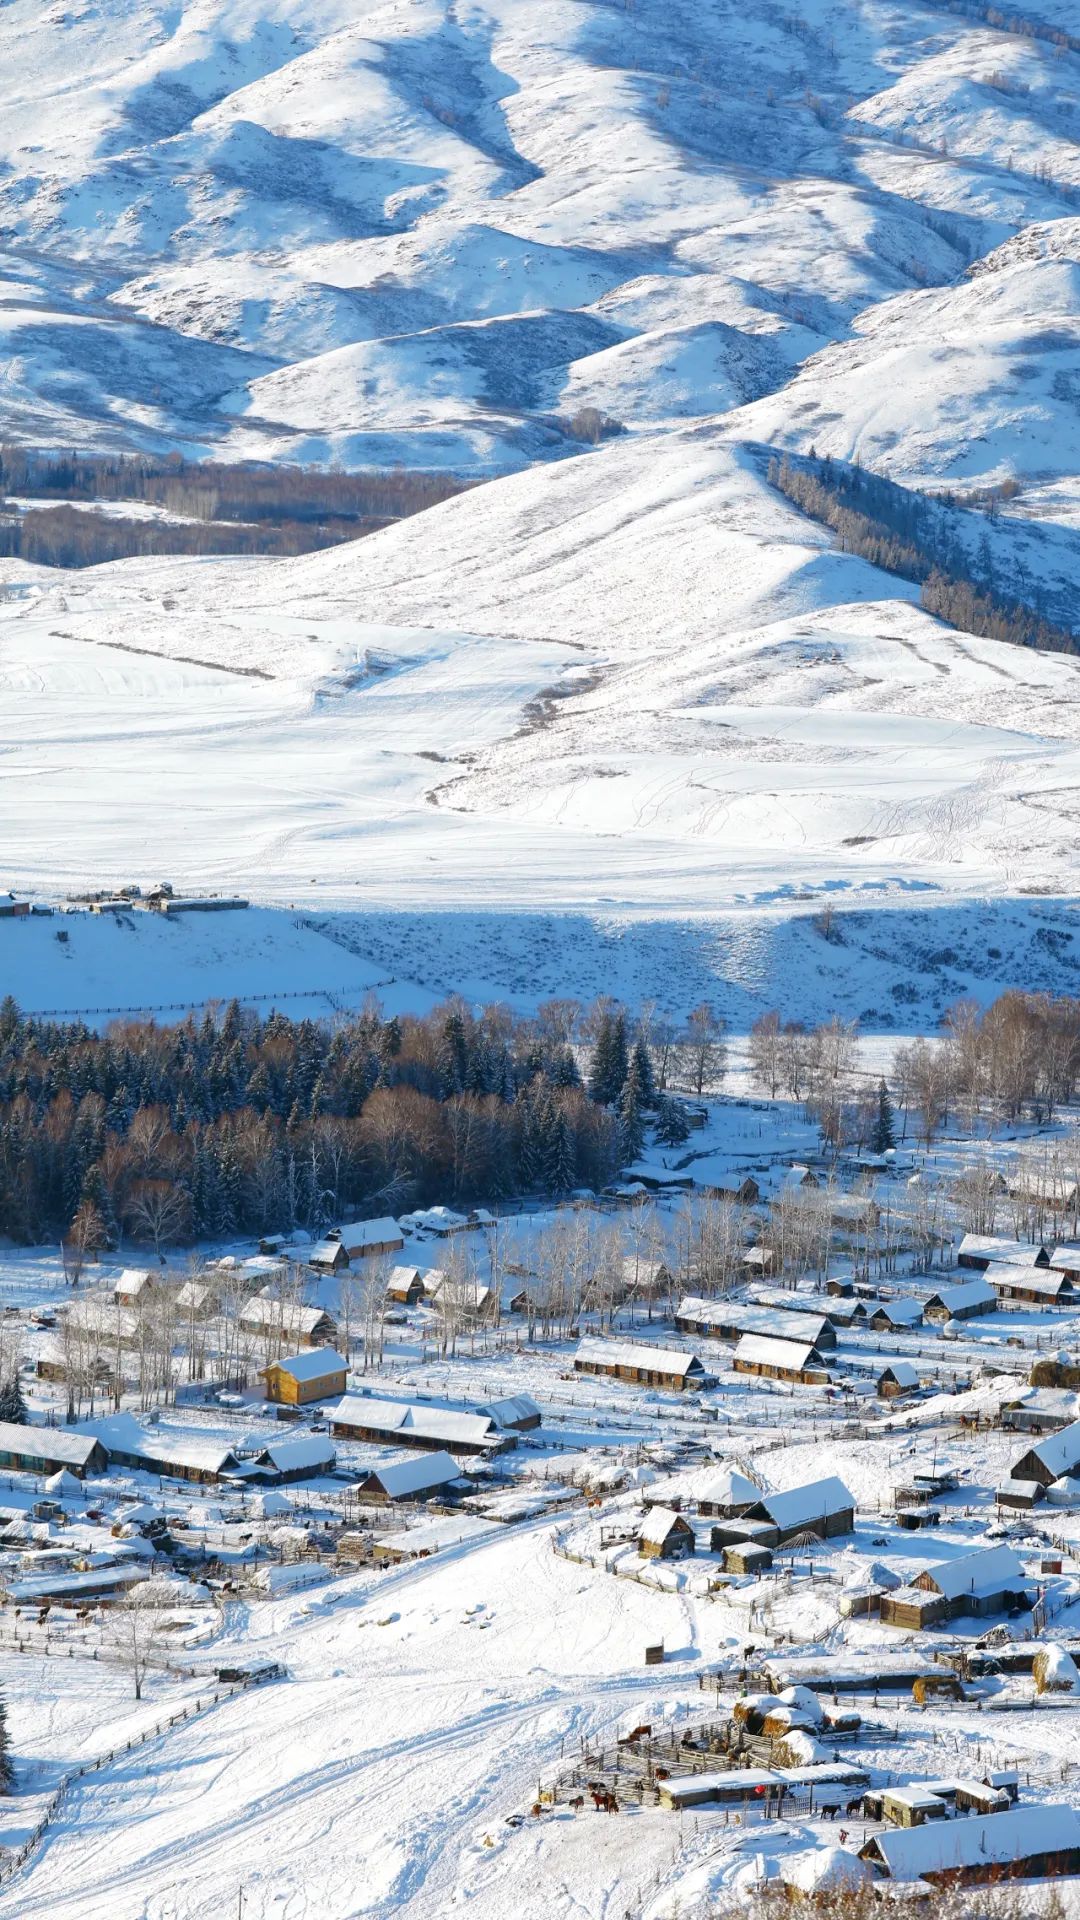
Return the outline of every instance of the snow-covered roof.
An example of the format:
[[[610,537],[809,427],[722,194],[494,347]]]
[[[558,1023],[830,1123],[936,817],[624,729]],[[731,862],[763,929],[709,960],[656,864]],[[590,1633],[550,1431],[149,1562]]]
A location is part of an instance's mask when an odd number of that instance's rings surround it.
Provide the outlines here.
[[[823,1312],[809,1312],[795,1306],[781,1307],[723,1300],[712,1300],[686,1295],[679,1304],[676,1317],[707,1328],[730,1329],[745,1333],[756,1333],[769,1337],[818,1341],[829,1328],[828,1316]]]
[[[387,1291],[393,1293],[407,1291],[421,1280],[421,1271],[418,1266],[397,1265],[391,1269],[387,1282]]]
[[[133,1415],[122,1412],[110,1416],[99,1424],[98,1432],[101,1443],[110,1457],[117,1456],[134,1459],[148,1471],[167,1474],[174,1468],[220,1474],[236,1466],[236,1458],[231,1446],[184,1431],[173,1429],[143,1428]]]
[[[362,1253],[369,1248],[392,1244],[398,1246],[404,1242],[399,1223],[388,1215],[376,1219],[348,1224],[339,1229],[336,1236],[349,1254]]]
[[[761,1497],[761,1487],[737,1469],[729,1466],[714,1473],[698,1484],[696,1491],[699,1500],[710,1504],[734,1506],[751,1504]]]
[[[150,1270],[142,1269],[124,1269],[115,1281],[114,1292],[122,1298],[136,1299],[153,1282],[154,1276]]]
[[[987,1815],[970,1816],[960,1820],[936,1820],[915,1827],[887,1829],[875,1835],[872,1843],[893,1878],[908,1880],[970,1866],[987,1868],[1049,1853],[1068,1852],[1080,1847],[1080,1814],[1074,1806],[1058,1805],[1026,1805]]]
[[[926,1305],[939,1304],[951,1314],[956,1314],[968,1308],[996,1303],[997,1295],[984,1277],[963,1283],[941,1287],[927,1301]]]
[[[277,1470],[283,1472],[313,1471],[333,1465],[336,1459],[336,1450],[329,1435],[313,1433],[291,1435],[280,1440],[273,1440],[261,1449],[260,1457]]]
[[[967,1233],[963,1236],[958,1249],[958,1257],[971,1256],[986,1259],[993,1263],[1005,1263],[1017,1266],[1032,1266],[1047,1252],[1043,1247],[1004,1238]]]
[[[411,1493],[423,1491],[455,1481],[461,1477],[461,1470],[450,1454],[444,1451],[434,1451],[423,1455],[413,1454],[373,1469],[369,1477],[376,1479],[385,1492],[392,1497],[406,1497]]]
[[[75,1599],[82,1593],[95,1593],[130,1588],[146,1579],[145,1564],[133,1563],[61,1573],[41,1572],[10,1581],[0,1576],[0,1588],[11,1604],[28,1603],[47,1596],[71,1595]]]
[[[1029,1451],[1033,1452],[1046,1471],[1055,1478],[1073,1472],[1080,1463],[1080,1421],[1074,1421],[1057,1432],[1040,1437]]]
[[[914,1326],[923,1319],[923,1306],[918,1300],[904,1298],[881,1301],[873,1306],[871,1318],[883,1317],[892,1324],[898,1326]]]
[[[917,1370],[909,1361],[894,1360],[889,1362],[883,1370],[883,1375],[890,1375],[897,1385],[904,1387],[917,1387],[919,1383],[919,1376]]]
[[[1080,1244],[1074,1243],[1064,1243],[1054,1248],[1050,1261],[1051,1268],[1066,1267],[1071,1271],[1080,1269]]]
[[[275,1360],[264,1371],[265,1375],[279,1369],[300,1384],[347,1372],[345,1359],[332,1348],[315,1348]]]
[[[271,1330],[298,1335],[314,1333],[327,1317],[321,1308],[305,1306],[260,1294],[245,1304],[240,1317],[242,1325],[254,1330]]]
[[[26,1424],[0,1422],[0,1452],[29,1458],[56,1461],[68,1466],[87,1467],[98,1443],[98,1436],[94,1433]]]
[[[473,1278],[452,1276],[440,1271],[437,1280],[430,1274],[425,1281],[425,1294],[434,1300],[436,1307],[441,1311],[458,1307],[477,1312],[481,1311],[492,1297],[492,1289],[485,1283]]]
[[[428,1405],[382,1400],[362,1395],[347,1395],[328,1413],[332,1426],[353,1427],[384,1433],[389,1437],[406,1432],[428,1439],[441,1441],[446,1446],[492,1446],[498,1439],[493,1420],[487,1413],[474,1413]]]
[[[1063,1292],[1072,1293],[1072,1284],[1068,1274],[1022,1265],[1018,1263],[995,1264],[990,1274],[991,1285],[996,1289],[1022,1288],[1026,1292],[1054,1299]]]
[[[683,1377],[691,1371],[701,1366],[698,1356],[688,1351],[596,1338],[582,1338],[575,1354],[575,1361],[605,1367],[621,1367],[641,1371],[648,1371]]]
[[[739,1340],[734,1353],[734,1364],[770,1366],[780,1369],[801,1371],[811,1367],[819,1368],[824,1364],[813,1342],[791,1340],[746,1333]]]
[[[639,1538],[642,1543],[658,1546],[663,1545],[673,1531],[684,1531],[688,1524],[683,1517],[672,1509],[660,1506],[656,1506],[649,1509],[640,1529]]]
[[[855,1508],[855,1498],[838,1476],[830,1476],[783,1492],[771,1492],[761,1495],[756,1505],[764,1515],[782,1529],[814,1521]]]
[[[518,1393],[485,1404],[477,1411],[488,1416],[500,1427],[513,1427],[524,1421],[534,1421],[541,1417],[541,1409],[535,1400],[527,1393]]]
[[[939,1593],[948,1599],[955,1599],[972,1592],[998,1591],[1022,1586],[1025,1578],[1023,1566],[1014,1550],[1006,1545],[998,1545],[929,1566],[925,1570]]]

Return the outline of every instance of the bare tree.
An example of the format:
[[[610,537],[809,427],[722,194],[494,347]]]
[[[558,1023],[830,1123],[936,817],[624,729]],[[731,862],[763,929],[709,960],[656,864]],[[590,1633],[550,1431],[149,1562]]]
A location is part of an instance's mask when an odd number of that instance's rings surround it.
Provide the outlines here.
[[[722,1079],[726,1068],[726,1050],[723,1043],[724,1023],[708,1002],[701,1002],[689,1014],[680,1048],[680,1058],[684,1072],[699,1098],[707,1085],[713,1086]]]
[[[110,1611],[107,1620],[108,1639],[119,1661],[132,1678],[135,1700],[141,1700],[147,1675],[159,1661],[165,1640],[163,1616],[160,1607],[154,1601],[129,1596]]]

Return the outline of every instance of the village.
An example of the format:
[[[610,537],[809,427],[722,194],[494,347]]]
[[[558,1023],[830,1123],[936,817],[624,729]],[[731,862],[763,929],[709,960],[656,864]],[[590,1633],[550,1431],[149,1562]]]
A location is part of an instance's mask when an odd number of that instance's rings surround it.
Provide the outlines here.
[[[552,1728],[523,1710],[517,1768],[497,1780],[470,1827],[479,1886],[503,1887],[521,1847],[551,1871],[588,1874],[569,1829],[589,1827],[632,1916],[718,1915],[761,1900],[817,1902],[887,1887],[928,1903],[938,1888],[1061,1881],[1080,1873],[1080,1260],[1070,1117],[978,1145],[958,1136],[844,1159],[780,1103],[705,1099],[689,1155],[647,1147],[610,1188],[557,1203],[343,1220],[316,1241],[294,1235],[146,1258],[10,1248],[0,1263],[0,1621],[13,1778],[0,1807],[0,1890],[16,1900],[45,1847],[78,1849],[85,1798],[131,1753],[149,1778],[200,1720],[280,1713],[309,1670],[322,1621],[372,1622],[386,1647],[465,1580],[487,1596],[457,1606],[463,1636],[512,1668],[539,1628],[513,1641],[494,1593],[542,1583],[559,1611],[600,1624],[580,1708]],[[53,1704],[84,1689],[95,1723],[42,1736]],[[332,1690],[353,1711],[348,1663]]]

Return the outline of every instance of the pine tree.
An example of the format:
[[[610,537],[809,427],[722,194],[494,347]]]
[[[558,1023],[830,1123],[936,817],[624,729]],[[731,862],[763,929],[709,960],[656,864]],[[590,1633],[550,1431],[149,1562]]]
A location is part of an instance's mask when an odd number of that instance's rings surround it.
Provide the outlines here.
[[[886,1084],[883,1078],[879,1083],[878,1096],[878,1108],[871,1143],[874,1154],[883,1154],[895,1147],[895,1127],[894,1112]]]
[[[669,1097],[662,1097],[659,1103],[655,1133],[657,1143],[666,1146],[681,1145],[689,1136],[689,1125],[684,1108],[680,1103]]]
[[[624,1164],[636,1160],[642,1151],[644,1140],[640,1078],[636,1062],[632,1058],[619,1097],[619,1152]]]
[[[637,1069],[641,1090],[641,1104],[649,1110],[656,1106],[656,1089],[651,1059],[643,1036],[639,1035],[635,1043],[632,1057]]]
[[[10,1734],[8,1728],[6,1703],[0,1698],[0,1792],[11,1793],[14,1789],[14,1767],[10,1750]]]
[[[22,1425],[29,1424],[29,1415],[22,1393],[18,1376],[15,1372],[0,1387],[0,1422]]]

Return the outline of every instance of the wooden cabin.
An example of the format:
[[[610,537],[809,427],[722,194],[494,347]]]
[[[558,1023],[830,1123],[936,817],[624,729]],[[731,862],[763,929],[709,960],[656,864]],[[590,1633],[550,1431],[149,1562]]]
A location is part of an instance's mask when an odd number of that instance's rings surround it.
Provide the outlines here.
[[[869,1324],[873,1330],[882,1332],[909,1331],[919,1326],[924,1318],[921,1302],[908,1298],[899,1298],[880,1302],[870,1313]]]
[[[27,1424],[0,1422],[0,1471],[25,1471],[47,1476],[65,1469],[81,1479],[88,1473],[97,1474],[104,1471],[108,1463],[105,1449],[95,1435],[66,1428],[56,1428]]]
[[[406,1501],[424,1501],[435,1498],[445,1498],[458,1491],[462,1478],[461,1470],[449,1452],[433,1452],[422,1459],[409,1457],[372,1470],[354,1488],[356,1496],[363,1501],[378,1504],[395,1504]]]
[[[349,1263],[400,1251],[404,1246],[404,1237],[397,1221],[390,1217],[381,1217],[376,1219],[352,1223],[339,1227],[332,1236],[343,1246]]]
[[[831,1476],[782,1492],[764,1493],[736,1525],[764,1524],[754,1543],[774,1547],[802,1539],[823,1539],[846,1535],[854,1530],[854,1497],[839,1478]]]
[[[625,1381],[637,1385],[665,1388],[672,1391],[698,1390],[716,1384],[716,1376],[708,1374],[700,1358],[692,1352],[597,1338],[586,1338],[581,1341],[574,1358],[574,1371]]]
[[[746,1333],[739,1341],[733,1357],[733,1366],[736,1373],[800,1384],[828,1384],[830,1376],[821,1354],[811,1341],[801,1342]]]
[[[949,1320],[964,1320],[993,1312],[998,1308],[998,1297],[993,1287],[984,1278],[938,1288],[926,1301],[923,1308],[924,1319],[934,1323],[943,1323]]]
[[[773,1563],[773,1553],[768,1547],[750,1542],[743,1542],[723,1547],[722,1552],[724,1571],[732,1574],[757,1576],[769,1570]]]
[[[889,1363],[878,1377],[876,1390],[878,1397],[885,1399],[893,1399],[905,1396],[917,1391],[919,1387],[919,1376],[914,1366],[909,1362],[897,1360]]]
[[[963,1236],[958,1249],[957,1262],[958,1267],[980,1272],[989,1272],[997,1265],[1022,1266],[1048,1268],[1050,1264],[1050,1254],[1046,1247],[993,1236],[982,1236],[969,1233]]]
[[[348,1373],[346,1361],[333,1348],[316,1348],[274,1361],[259,1374],[266,1383],[266,1398],[273,1403],[294,1406],[304,1406],[328,1397],[344,1395]]]
[[[682,1514],[661,1505],[650,1508],[642,1524],[638,1537],[639,1550],[643,1557],[651,1559],[674,1559],[694,1554],[696,1544],[694,1528]]]
[[[294,1343],[296,1347],[311,1348],[325,1346],[332,1343],[336,1335],[336,1327],[331,1317],[323,1310],[273,1298],[260,1294],[246,1303],[240,1315],[240,1326],[250,1333],[265,1336],[268,1340]]]
[[[1080,1476],[1080,1421],[1075,1421],[1057,1431],[1043,1436],[1012,1465],[1011,1476],[1014,1480],[1036,1482],[1045,1489],[1059,1478]]]
[[[464,1455],[494,1454],[516,1445],[516,1434],[501,1431],[489,1414],[464,1411],[429,1404],[382,1400],[363,1394],[346,1395],[329,1413],[331,1431],[336,1437],[441,1452],[447,1450]]]
[[[1040,1307],[1074,1307],[1079,1297],[1069,1275],[1036,1268],[1011,1265],[995,1265],[988,1270],[988,1280],[995,1293],[999,1304],[1010,1303]]]
[[[415,1306],[421,1303],[425,1296],[425,1288],[420,1269],[414,1266],[396,1266],[391,1271],[387,1281],[387,1298],[394,1303],[409,1306]]]
[[[115,1303],[128,1307],[141,1306],[157,1288],[158,1282],[157,1277],[152,1271],[143,1269],[124,1269],[117,1279],[112,1296]]]

